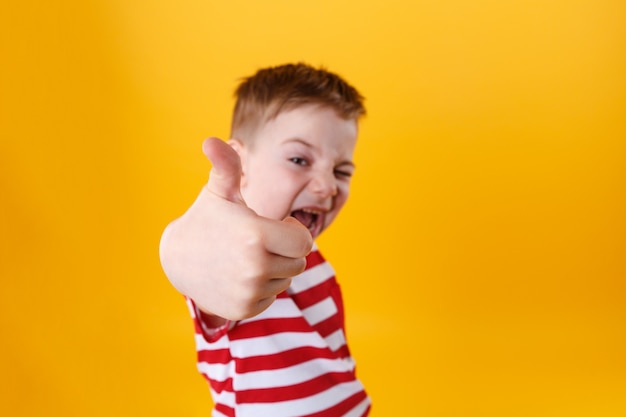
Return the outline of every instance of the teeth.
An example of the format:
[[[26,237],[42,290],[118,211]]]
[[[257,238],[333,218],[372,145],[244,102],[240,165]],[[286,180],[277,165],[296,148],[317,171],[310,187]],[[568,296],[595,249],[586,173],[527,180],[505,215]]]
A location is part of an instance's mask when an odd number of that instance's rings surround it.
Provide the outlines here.
[[[302,208],[292,212],[292,216],[296,217],[302,224],[309,229],[312,234],[317,232],[321,227],[325,210],[306,208]]]

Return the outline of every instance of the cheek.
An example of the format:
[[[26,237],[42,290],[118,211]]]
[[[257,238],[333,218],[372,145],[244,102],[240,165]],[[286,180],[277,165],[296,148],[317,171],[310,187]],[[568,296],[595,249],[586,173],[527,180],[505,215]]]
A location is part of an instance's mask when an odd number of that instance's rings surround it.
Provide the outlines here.
[[[350,186],[349,182],[344,184],[339,184],[338,188],[339,194],[339,198],[343,199],[344,203],[348,199],[350,191]]]
[[[335,210],[338,211],[344,206],[348,199],[349,195],[349,187],[350,186],[346,185],[345,186],[341,186],[340,185],[338,194],[335,198]]]
[[[256,207],[254,208],[258,215],[278,220],[282,220],[289,215],[292,207],[293,201],[297,193],[295,188],[284,178],[267,178],[262,187],[259,187],[255,195]],[[273,185],[268,187],[268,183]]]

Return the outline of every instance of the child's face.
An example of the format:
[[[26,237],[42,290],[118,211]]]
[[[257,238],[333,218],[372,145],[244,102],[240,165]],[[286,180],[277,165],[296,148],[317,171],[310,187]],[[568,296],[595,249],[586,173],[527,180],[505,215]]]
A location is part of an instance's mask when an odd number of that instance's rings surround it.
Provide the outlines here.
[[[332,109],[311,105],[307,105],[283,112],[259,128],[247,145],[235,139],[231,143],[241,156],[243,172],[241,186],[242,195],[248,206],[262,216],[279,220],[291,215],[304,224],[315,238],[331,224],[347,200],[351,176],[354,172],[353,155],[357,137],[357,124],[355,120],[343,120]]]

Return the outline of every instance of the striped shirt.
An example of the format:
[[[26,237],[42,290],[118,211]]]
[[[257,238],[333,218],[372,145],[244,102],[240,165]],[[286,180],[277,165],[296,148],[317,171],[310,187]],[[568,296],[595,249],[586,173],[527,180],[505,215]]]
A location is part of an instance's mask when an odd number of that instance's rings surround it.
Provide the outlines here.
[[[369,414],[370,401],[360,381],[356,379],[354,362],[347,347],[344,326],[343,303],[333,269],[315,248],[307,258],[307,269],[293,280],[289,289],[279,295],[274,303],[262,313],[252,318],[236,322],[228,322],[217,330],[204,327],[193,301],[187,300],[195,325],[195,336],[199,371],[208,380],[215,405],[212,417],[297,417],[363,417]]]

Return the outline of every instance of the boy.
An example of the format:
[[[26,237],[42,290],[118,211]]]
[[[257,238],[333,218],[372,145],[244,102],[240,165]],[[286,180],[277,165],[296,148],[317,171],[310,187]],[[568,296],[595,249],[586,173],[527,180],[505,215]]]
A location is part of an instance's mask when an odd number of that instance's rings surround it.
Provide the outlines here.
[[[168,226],[162,235],[160,251],[162,266],[173,286],[186,296],[195,325],[199,370],[209,381],[215,405],[213,416],[329,416],[364,416],[369,413],[370,401],[361,384],[355,377],[354,364],[346,344],[341,294],[330,265],[323,259],[312,241],[332,223],[346,201],[354,166],[352,159],[357,137],[357,121],[365,112],[362,95],[334,73],[301,64],[262,69],[244,81],[237,89],[231,136],[228,144],[212,137],[203,143],[203,151],[213,165],[209,180],[187,212]]]

